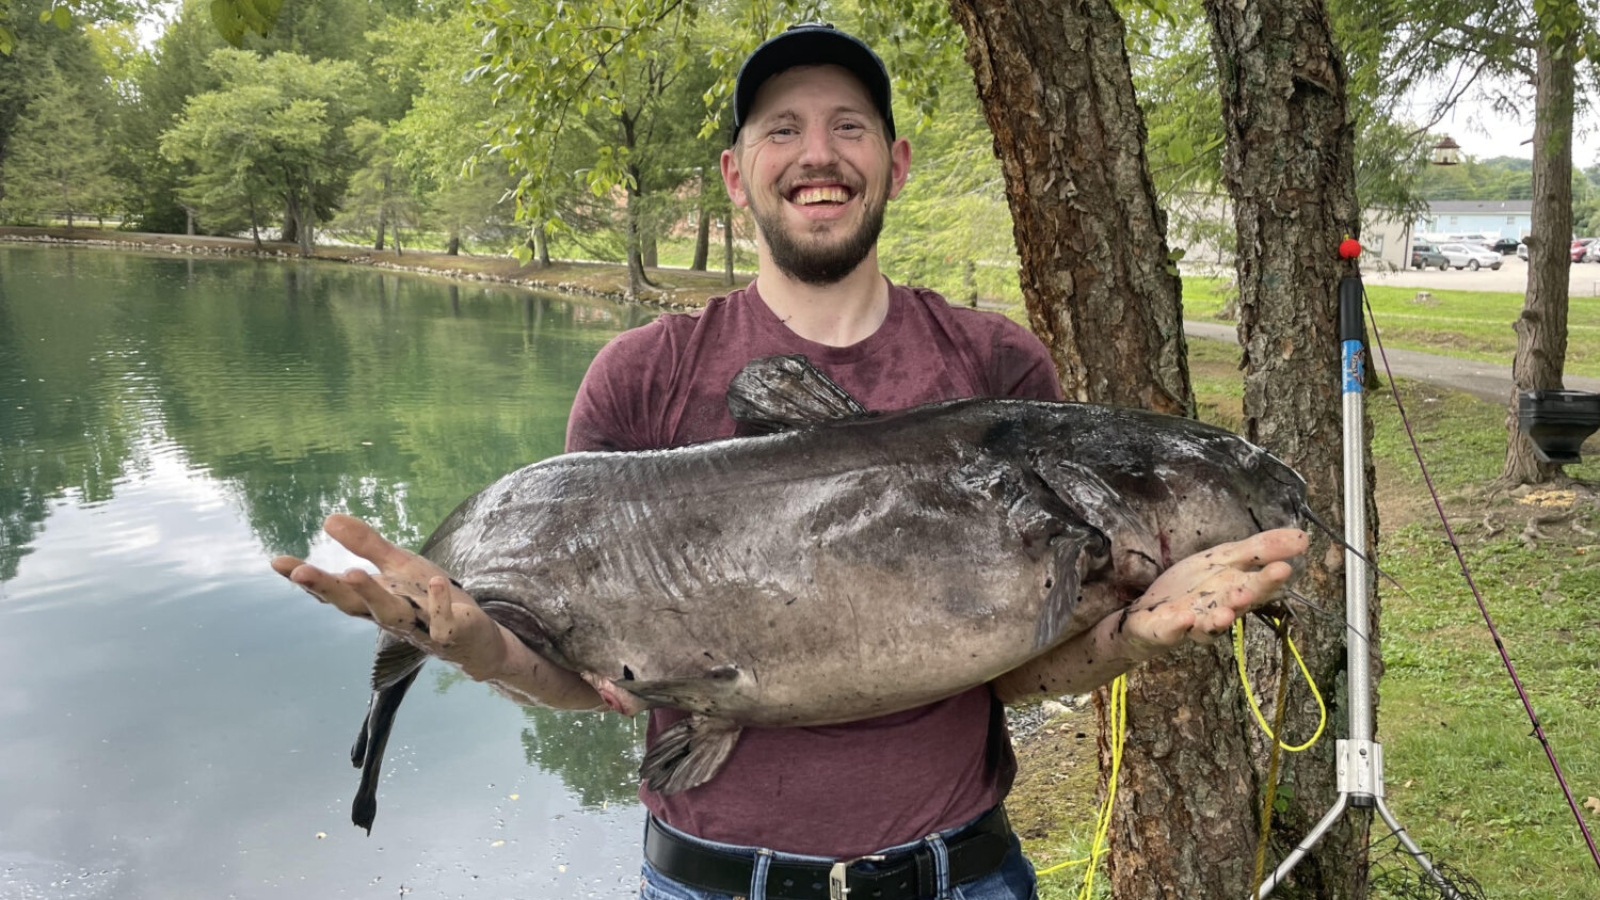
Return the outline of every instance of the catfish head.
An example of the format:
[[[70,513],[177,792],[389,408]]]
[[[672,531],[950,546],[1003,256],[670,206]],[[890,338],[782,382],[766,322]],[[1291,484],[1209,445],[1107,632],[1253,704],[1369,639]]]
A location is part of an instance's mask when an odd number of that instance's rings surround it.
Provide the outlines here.
[[[1306,486],[1304,479],[1269,452],[1224,429],[1190,419],[1138,410],[1064,403],[1049,414],[1048,436],[1035,452],[1034,469],[1079,515],[1105,532],[1111,541],[1114,579],[1124,590],[1143,591],[1165,568],[1190,555],[1267,530],[1302,526]]]

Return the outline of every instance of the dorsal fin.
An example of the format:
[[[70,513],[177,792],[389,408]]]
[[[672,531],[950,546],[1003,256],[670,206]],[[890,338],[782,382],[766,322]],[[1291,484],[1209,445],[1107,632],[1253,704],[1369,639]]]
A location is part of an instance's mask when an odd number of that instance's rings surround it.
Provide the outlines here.
[[[763,358],[750,361],[730,383],[727,396],[728,409],[735,420],[758,431],[774,431],[847,419],[863,418],[871,414],[847,392],[813,365],[807,357],[798,354]]]

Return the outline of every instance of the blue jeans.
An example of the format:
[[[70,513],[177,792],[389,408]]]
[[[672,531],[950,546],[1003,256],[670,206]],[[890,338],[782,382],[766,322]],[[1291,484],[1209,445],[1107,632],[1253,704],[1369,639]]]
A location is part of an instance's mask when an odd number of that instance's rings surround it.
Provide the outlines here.
[[[690,838],[706,846],[747,855],[755,861],[753,883],[747,894],[729,895],[685,885],[660,873],[646,861],[642,863],[640,893],[641,900],[766,900],[764,883],[767,865],[773,860],[809,862],[830,862],[826,858],[779,853]],[[1010,836],[1011,849],[999,868],[987,875],[962,884],[949,886],[948,900],[1038,900],[1037,887],[1033,865],[1023,856],[1018,838],[1014,834]],[[931,838],[884,849],[885,855],[913,849],[926,843],[942,858],[942,843]],[[941,838],[961,830],[957,828],[941,833]],[[942,897],[929,900],[947,900]]]

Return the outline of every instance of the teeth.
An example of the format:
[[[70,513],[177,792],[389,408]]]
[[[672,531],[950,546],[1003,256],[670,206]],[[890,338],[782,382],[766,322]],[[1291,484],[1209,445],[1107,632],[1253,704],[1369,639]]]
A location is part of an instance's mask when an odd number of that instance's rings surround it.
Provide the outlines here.
[[[844,188],[828,186],[826,187],[808,187],[799,189],[794,196],[794,203],[801,205],[805,205],[822,202],[842,203],[848,200],[848,195]]]

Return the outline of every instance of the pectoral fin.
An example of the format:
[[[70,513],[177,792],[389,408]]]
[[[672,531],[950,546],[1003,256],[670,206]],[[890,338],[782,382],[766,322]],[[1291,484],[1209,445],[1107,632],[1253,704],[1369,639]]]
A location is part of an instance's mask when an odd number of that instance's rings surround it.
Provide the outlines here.
[[[702,784],[714,776],[726,761],[742,731],[742,726],[730,720],[693,714],[663,731],[641,765],[640,776],[651,789],[665,795],[673,794]]]
[[[372,693],[367,714],[359,730],[351,751],[351,765],[361,769],[361,777],[352,806],[352,822],[370,833],[376,811],[376,795],[383,754],[400,704],[426,661],[426,654],[408,643],[381,634],[372,672]]]

